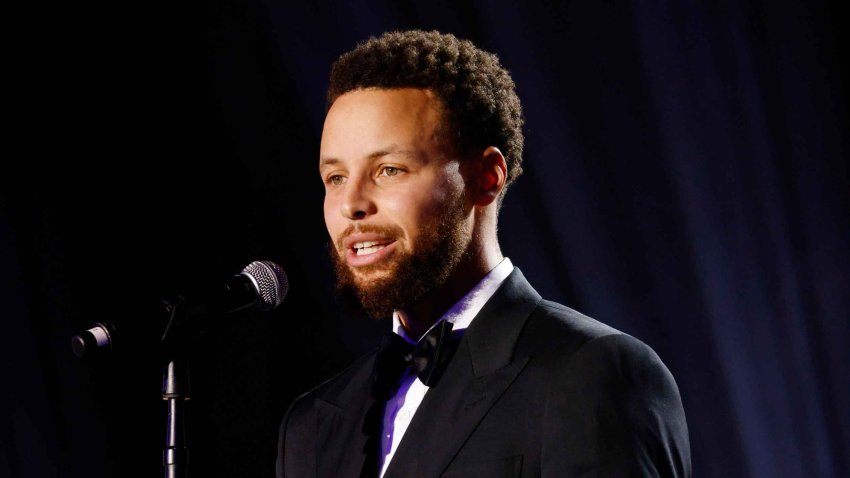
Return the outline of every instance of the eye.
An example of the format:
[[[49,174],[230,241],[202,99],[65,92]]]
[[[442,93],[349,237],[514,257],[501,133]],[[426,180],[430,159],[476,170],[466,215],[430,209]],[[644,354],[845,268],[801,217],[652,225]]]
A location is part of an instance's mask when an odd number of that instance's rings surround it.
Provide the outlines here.
[[[333,185],[341,185],[344,181],[344,176],[336,174],[332,175],[327,178],[326,182]]]
[[[398,175],[401,171],[399,168],[390,166],[385,166],[387,167],[383,167],[381,171],[383,176],[394,176]]]

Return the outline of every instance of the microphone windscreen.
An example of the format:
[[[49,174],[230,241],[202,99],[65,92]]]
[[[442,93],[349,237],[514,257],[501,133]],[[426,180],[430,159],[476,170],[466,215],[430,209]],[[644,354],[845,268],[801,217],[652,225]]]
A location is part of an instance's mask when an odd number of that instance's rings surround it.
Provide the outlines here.
[[[275,263],[270,261],[254,261],[244,268],[241,273],[249,277],[256,288],[261,303],[256,308],[263,311],[272,310],[282,303],[288,291],[288,279],[282,267]]]

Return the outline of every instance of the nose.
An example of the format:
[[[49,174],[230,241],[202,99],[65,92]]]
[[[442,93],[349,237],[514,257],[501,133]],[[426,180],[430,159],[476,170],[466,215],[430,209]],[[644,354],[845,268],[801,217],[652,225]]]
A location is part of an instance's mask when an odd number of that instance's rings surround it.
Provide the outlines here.
[[[372,197],[372,192],[368,180],[358,179],[351,177],[346,181],[344,196],[341,205],[341,212],[343,216],[351,220],[359,220],[364,219],[368,216],[376,213],[377,209]]]

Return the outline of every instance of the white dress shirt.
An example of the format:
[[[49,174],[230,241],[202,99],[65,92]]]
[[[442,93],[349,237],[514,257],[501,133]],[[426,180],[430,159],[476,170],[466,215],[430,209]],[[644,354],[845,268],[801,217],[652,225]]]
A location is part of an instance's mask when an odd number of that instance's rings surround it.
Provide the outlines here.
[[[401,440],[418,408],[429,388],[421,382],[415,374],[409,371],[402,377],[397,393],[388,400],[384,414],[381,445],[381,467],[380,476],[383,477]],[[453,332],[465,330],[470,324],[484,305],[492,296],[513,269],[512,262],[506,257],[486,275],[462,298],[439,319],[453,323]],[[393,331],[410,343],[418,342],[408,336],[396,312],[393,315]]]

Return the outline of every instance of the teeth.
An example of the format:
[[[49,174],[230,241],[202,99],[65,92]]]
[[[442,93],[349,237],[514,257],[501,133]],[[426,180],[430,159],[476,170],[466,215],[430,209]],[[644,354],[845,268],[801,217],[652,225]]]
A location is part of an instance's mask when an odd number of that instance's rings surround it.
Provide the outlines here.
[[[355,243],[353,247],[356,249],[368,248],[378,244],[380,243],[377,241],[364,241],[366,242],[361,242]]]
[[[374,245],[366,247],[359,247],[355,246],[356,254],[358,256],[360,256],[374,253],[381,249],[385,247],[385,245]],[[375,244],[377,243],[371,242],[365,244]]]

